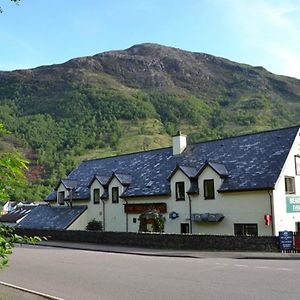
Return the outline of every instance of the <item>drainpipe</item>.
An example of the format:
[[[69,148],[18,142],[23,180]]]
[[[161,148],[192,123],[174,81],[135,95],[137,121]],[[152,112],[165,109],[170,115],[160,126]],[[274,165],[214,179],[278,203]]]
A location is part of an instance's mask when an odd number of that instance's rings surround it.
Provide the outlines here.
[[[128,232],[128,226],[129,228],[128,219],[128,213],[126,211],[126,206],[128,203],[127,199],[125,198],[122,199],[125,201],[125,205],[126,219],[126,232]]]
[[[103,231],[105,231],[105,202],[102,198],[101,200],[103,205],[103,225],[102,228],[103,226]]]
[[[73,196],[73,190],[71,187],[69,190],[68,188],[70,200],[70,206],[72,209],[72,202],[73,198],[72,200]]]
[[[192,226],[192,213],[191,198],[189,194],[188,193],[189,205],[189,217],[190,229],[190,233],[193,233]]]
[[[270,202],[270,210],[272,218],[271,220],[272,224],[272,236],[274,236],[275,230],[275,221],[274,214],[273,199],[272,193],[269,189],[268,191]]]

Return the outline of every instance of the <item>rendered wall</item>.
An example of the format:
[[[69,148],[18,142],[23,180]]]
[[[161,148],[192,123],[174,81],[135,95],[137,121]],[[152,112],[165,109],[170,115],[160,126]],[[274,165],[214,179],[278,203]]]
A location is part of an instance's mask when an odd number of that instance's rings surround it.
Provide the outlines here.
[[[88,222],[88,214],[87,210],[81,214],[67,229],[68,230],[85,230],[86,226]]]
[[[274,214],[273,220],[275,229],[276,236],[279,233],[277,232],[286,230],[291,231],[296,231],[296,222],[300,222],[300,212],[290,213],[287,212],[286,197],[289,196],[300,196],[300,176],[296,175],[295,164],[295,155],[300,155],[300,141],[299,132],[292,147],[289,154],[275,187],[273,194],[273,198]],[[296,193],[287,195],[285,192],[285,176],[291,176],[295,177],[295,189]]]

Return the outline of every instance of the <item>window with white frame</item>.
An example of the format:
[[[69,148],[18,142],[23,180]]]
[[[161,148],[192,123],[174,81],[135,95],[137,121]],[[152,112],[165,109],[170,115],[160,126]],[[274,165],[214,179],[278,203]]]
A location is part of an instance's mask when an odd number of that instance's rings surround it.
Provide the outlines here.
[[[296,175],[300,175],[300,155],[296,155],[295,158],[295,167]]]
[[[93,191],[93,203],[95,204],[99,204],[100,202],[100,190],[99,188],[95,188]]]
[[[203,184],[204,186],[204,198],[207,199],[215,199],[214,181],[213,179],[207,179],[209,180],[204,180]]]
[[[117,187],[112,187],[112,203],[118,203],[119,201],[119,188]]]
[[[256,224],[234,224],[234,232],[235,236],[257,236],[258,234],[258,225]]]
[[[295,194],[295,178],[291,176],[286,176],[285,179],[285,190],[286,194]]]
[[[175,186],[176,194],[176,199],[177,201],[184,200],[185,200],[185,186],[184,182],[176,182]]]

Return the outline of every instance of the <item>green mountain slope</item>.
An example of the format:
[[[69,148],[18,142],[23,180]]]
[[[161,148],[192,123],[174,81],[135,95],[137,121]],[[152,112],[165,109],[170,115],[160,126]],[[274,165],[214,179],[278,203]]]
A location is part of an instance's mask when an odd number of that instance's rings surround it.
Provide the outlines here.
[[[33,165],[40,170],[38,184],[50,186],[67,173],[79,160],[171,145],[169,137],[179,129],[190,136],[192,142],[253,131],[289,126],[300,123],[300,80],[273,74],[262,68],[237,63],[221,58],[201,53],[194,53],[155,44],[141,44],[122,51],[110,51],[90,57],[77,58],[60,65],[44,66],[35,69],[6,72],[0,72],[0,119],[24,148],[33,150],[31,157]]]

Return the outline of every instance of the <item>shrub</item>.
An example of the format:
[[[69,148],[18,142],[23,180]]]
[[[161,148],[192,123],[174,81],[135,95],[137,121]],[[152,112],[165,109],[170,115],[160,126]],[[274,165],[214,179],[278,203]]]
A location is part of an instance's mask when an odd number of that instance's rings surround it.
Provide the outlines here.
[[[102,222],[100,221],[98,221],[94,219],[92,220],[87,224],[86,229],[86,230],[95,231],[102,231],[103,229]]]

